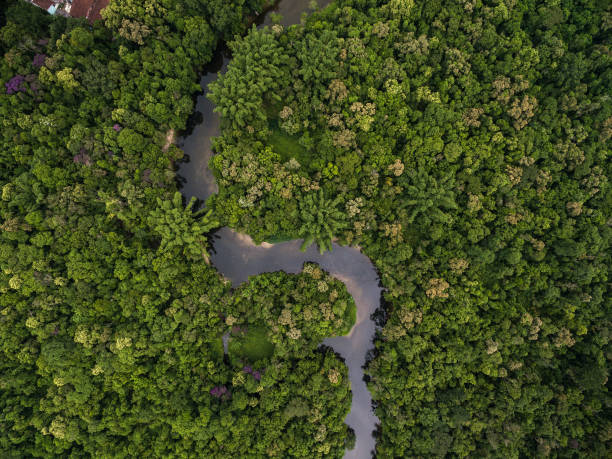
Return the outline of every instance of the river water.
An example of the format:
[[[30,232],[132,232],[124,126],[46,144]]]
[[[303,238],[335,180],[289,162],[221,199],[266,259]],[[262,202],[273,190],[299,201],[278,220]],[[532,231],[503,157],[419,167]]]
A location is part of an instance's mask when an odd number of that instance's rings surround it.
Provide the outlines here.
[[[299,250],[302,241],[255,245],[249,236],[237,233],[229,228],[222,228],[213,235],[211,261],[218,271],[236,286],[248,280],[249,276],[281,270],[290,273],[300,272],[304,261],[316,262],[333,276],[343,282],[354,299],[357,307],[356,323],[348,335],[326,339],[323,343],[330,346],[344,358],[348,367],[352,393],[352,405],[345,421],[355,431],[356,437],[355,449],[345,452],[345,459],[363,459],[372,457],[375,446],[374,431],[379,421],[373,413],[371,396],[363,379],[363,369],[367,352],[372,349],[375,326],[371,316],[380,304],[381,290],[376,270],[369,259],[356,248],[341,246],[334,243],[331,251],[321,255],[313,244],[304,253]],[[211,138],[220,134],[220,116],[213,112],[214,105],[203,95],[198,97],[190,133],[178,141],[188,160],[179,164],[179,174],[182,184],[182,192],[188,200],[193,196],[203,200],[218,190],[215,179],[208,167],[208,161],[212,155]],[[302,12],[306,11],[309,1],[299,0],[284,0],[254,22],[268,26],[271,22],[269,13],[273,11],[283,15],[280,23],[285,26],[299,23]],[[205,94],[208,84],[216,79],[219,72],[224,72],[230,59],[219,52],[200,81]],[[330,0],[320,0],[319,5],[324,6]]]

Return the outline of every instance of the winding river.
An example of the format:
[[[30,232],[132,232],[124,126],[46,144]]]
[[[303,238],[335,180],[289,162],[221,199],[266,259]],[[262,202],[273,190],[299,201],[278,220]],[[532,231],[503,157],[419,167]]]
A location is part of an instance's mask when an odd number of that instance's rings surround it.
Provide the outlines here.
[[[371,316],[379,306],[381,291],[376,271],[370,260],[357,249],[333,244],[333,250],[320,255],[314,244],[304,252],[299,251],[300,241],[256,245],[249,236],[237,233],[229,228],[222,228],[213,235],[211,262],[235,286],[248,280],[249,276],[281,270],[290,273],[300,272],[304,261],[316,262],[333,276],[343,282],[354,299],[357,306],[357,320],[349,335],[325,339],[324,343],[330,346],[345,359],[349,371],[352,393],[352,405],[345,421],[355,431],[356,437],[355,449],[345,452],[345,459],[371,458],[375,447],[375,440],[372,434],[378,422],[372,410],[372,399],[364,381],[363,369],[367,352],[372,348],[375,325]],[[179,140],[179,145],[185,152],[187,159],[179,165],[183,193],[188,200],[193,196],[203,200],[218,190],[215,180],[207,165],[212,153],[211,138],[219,134],[220,122],[218,114],[213,112],[213,104],[202,94],[198,97],[192,130],[187,136]],[[298,23],[309,2],[308,0],[285,0],[257,19],[256,24],[270,25],[270,12],[279,12],[283,17],[280,23],[285,26]],[[230,58],[219,53],[200,82],[205,93],[208,84],[216,79],[218,73],[225,71]],[[330,0],[319,0],[319,5],[324,6]]]

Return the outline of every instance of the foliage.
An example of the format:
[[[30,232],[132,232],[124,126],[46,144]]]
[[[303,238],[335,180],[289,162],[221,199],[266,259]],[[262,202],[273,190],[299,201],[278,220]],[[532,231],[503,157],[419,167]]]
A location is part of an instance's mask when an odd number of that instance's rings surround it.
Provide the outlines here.
[[[286,79],[288,62],[288,57],[274,37],[267,29],[259,30],[254,26],[244,39],[230,43],[230,48],[236,56],[232,61],[232,68],[225,73],[220,75],[218,79],[209,85],[209,97],[216,105],[215,110],[220,112],[226,120],[231,120],[231,126],[235,129],[242,129],[253,130],[260,127],[261,123],[266,121],[261,98],[265,95],[276,101],[280,101],[280,97],[276,93],[279,83]]]
[[[222,319],[235,295],[206,260],[207,234],[217,223],[210,211],[194,212],[193,202],[185,206],[176,188],[173,162],[183,155],[175,145],[164,148],[168,131],[184,128],[193,106],[197,72],[210,58],[220,36],[242,30],[247,15],[261,8],[257,1],[197,2],[186,0],[140,2],[113,0],[104,13],[106,23],[53,17],[23,1],[11,2],[0,35],[0,116],[2,121],[0,165],[0,456],[5,457],[234,457],[273,454],[282,456],[341,457],[348,431],[343,421],[351,401],[346,366],[329,350],[264,358],[257,378],[224,353],[220,337],[231,329]]]
[[[277,105],[257,88],[249,92],[251,76],[239,63],[247,60],[238,41],[227,72],[248,91],[242,96],[262,111],[253,115],[262,127],[235,131],[232,112],[223,112],[225,129],[216,143],[218,154],[211,163],[221,189],[211,203],[221,222],[251,235],[257,242],[278,234],[313,237],[325,249],[331,237],[360,246],[378,267],[385,291],[384,325],[376,339],[376,352],[367,370],[381,425],[376,453],[381,457],[473,456],[478,457],[604,457],[611,448],[609,391],[611,230],[610,145],[612,130],[610,27],[610,2],[584,0],[538,1],[394,1],[344,0],[308,18],[303,26],[258,32],[286,53],[273,86]],[[274,154],[278,126],[309,151],[298,160]],[[228,95],[223,105],[232,105],[231,87],[221,79],[212,93]],[[288,74],[285,62],[295,63]]]
[[[341,457],[353,437],[343,421],[351,403],[347,368],[329,348],[318,347],[323,337],[347,333],[354,320],[354,305],[343,285],[309,263],[301,274],[267,273],[232,291],[206,261],[206,234],[218,221],[250,233],[256,241],[290,235],[329,249],[331,240],[360,245],[379,269],[387,301],[367,374],[381,424],[376,451],[379,457],[471,456],[476,457],[604,457],[611,450],[609,382],[612,189],[609,184],[612,129],[610,28],[612,15],[609,2],[590,0],[465,1],[339,0],[298,27],[254,30],[230,44],[234,57],[228,72],[209,88],[224,122],[211,165],[220,187],[205,216],[184,205],[176,191],[173,162],[183,155],[177,147],[163,148],[168,130],[182,130],[193,107],[197,75],[219,42],[241,32],[249,15],[262,9],[260,1],[113,0],[97,24],[48,15],[23,1],[11,3],[2,14],[0,80],[0,222],[0,454],[5,457],[154,456],[264,457]],[[222,353],[221,335],[231,337],[229,356]]]
[[[239,326],[229,344],[229,353],[245,360],[253,362],[271,357],[274,353],[274,345],[267,339],[268,330],[264,327],[258,327],[249,327],[244,333]]]
[[[178,190],[171,201],[162,201],[159,197],[157,201],[159,208],[150,212],[147,222],[152,232],[157,233],[161,238],[159,251],[171,251],[175,247],[184,248],[182,254],[188,259],[193,259],[205,255],[206,233],[217,226],[216,222],[210,220],[211,209],[198,222],[193,219],[204,211],[192,214],[191,209],[196,201],[194,197],[185,209],[183,210],[182,197]]]
[[[300,250],[305,250],[314,241],[319,245],[319,250],[322,254],[325,250],[331,250],[331,245],[333,237],[344,225],[345,216],[343,212],[339,211],[337,207],[341,200],[338,198],[331,200],[325,199],[321,189],[316,195],[312,193],[305,196],[299,203],[299,210],[302,221],[302,225],[298,231],[298,235],[304,240]]]
[[[238,287],[227,300],[225,322],[229,329],[229,359],[235,371],[231,384],[232,406],[224,409],[233,411],[238,403],[245,405],[240,416],[248,416],[241,429],[232,429],[230,442],[223,442],[224,450],[240,445],[233,453],[244,454],[246,450],[258,456],[269,455],[308,457],[343,457],[349,433],[348,427],[343,421],[350,408],[350,386],[346,367],[329,347],[319,348],[321,341],[328,336],[348,333],[354,322],[355,305],[344,285],[313,264],[306,263],[302,273],[295,275],[278,272],[262,274],[250,278],[248,282]]]
[[[227,309],[232,317],[232,325],[247,328],[246,338],[253,336],[252,330],[267,329],[267,340],[275,346],[275,355],[298,354],[307,349],[314,350],[325,337],[343,335],[349,332],[353,324],[355,316],[355,304],[344,284],[328,275],[315,264],[306,263],[300,275],[290,275],[282,272],[266,273],[254,277],[235,291],[233,302]]]

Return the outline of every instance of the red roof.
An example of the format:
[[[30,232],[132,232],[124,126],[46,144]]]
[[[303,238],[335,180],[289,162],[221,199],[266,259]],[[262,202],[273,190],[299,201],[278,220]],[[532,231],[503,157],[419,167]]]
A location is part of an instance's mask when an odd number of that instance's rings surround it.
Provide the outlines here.
[[[55,3],[54,2],[50,0],[32,0],[32,3],[46,10],[51,6]]]
[[[75,17],[82,17],[86,18],[90,22],[101,19],[100,11],[107,6],[110,0],[73,0],[72,5],[70,11],[70,16]]]

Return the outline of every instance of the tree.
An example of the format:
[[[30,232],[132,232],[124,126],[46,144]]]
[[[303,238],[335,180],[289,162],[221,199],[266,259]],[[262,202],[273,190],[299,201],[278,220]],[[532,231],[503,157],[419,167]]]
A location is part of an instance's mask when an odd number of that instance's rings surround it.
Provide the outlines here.
[[[157,199],[158,208],[150,212],[147,222],[150,227],[161,239],[159,251],[172,253],[176,247],[181,249],[181,253],[188,258],[206,257],[206,234],[217,226],[217,222],[210,218],[212,211],[203,209],[193,213],[192,208],[197,198],[192,198],[187,207],[183,209],[182,196],[179,192],[175,192],[174,197],[170,200]]]
[[[318,245],[320,253],[332,249],[332,241],[334,237],[342,228],[346,227],[346,215],[337,208],[341,200],[340,196],[332,200],[324,197],[323,190],[317,192],[304,195],[299,204],[299,214],[301,218],[302,224],[298,231],[298,235],[304,239],[300,249],[303,251],[314,242]]]

